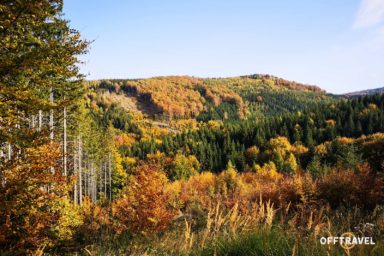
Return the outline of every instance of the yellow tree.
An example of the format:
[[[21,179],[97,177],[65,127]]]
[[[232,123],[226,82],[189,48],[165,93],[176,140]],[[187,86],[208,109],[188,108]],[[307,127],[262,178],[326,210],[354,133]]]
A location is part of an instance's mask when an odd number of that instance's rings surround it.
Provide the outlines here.
[[[32,252],[52,245],[60,239],[67,239],[71,237],[72,233],[72,228],[80,224],[81,221],[72,206],[68,201],[68,191],[71,186],[71,181],[68,177],[61,174],[59,162],[61,155],[57,144],[53,143],[35,148],[31,148],[27,149],[25,155],[13,162],[9,162],[5,174],[6,182],[0,188],[0,247],[10,251],[16,254],[22,252]],[[51,172],[51,167],[55,168],[56,172]]]
[[[165,187],[168,182],[168,180],[165,174],[157,164],[140,164],[135,170],[133,175],[129,179],[128,184],[120,199],[116,200],[112,206],[113,216],[116,222],[115,228],[118,233],[129,231],[137,233],[148,234],[154,231],[160,231],[166,228],[174,215],[174,212],[172,208],[169,204],[168,195],[165,191]]]

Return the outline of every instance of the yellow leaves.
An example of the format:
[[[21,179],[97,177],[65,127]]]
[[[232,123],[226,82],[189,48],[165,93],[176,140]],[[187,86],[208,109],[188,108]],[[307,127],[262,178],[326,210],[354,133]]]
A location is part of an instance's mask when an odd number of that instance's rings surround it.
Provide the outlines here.
[[[366,135],[362,135],[362,136],[358,138],[354,138],[342,137],[337,138],[338,141],[343,144],[351,144],[355,143],[360,144],[368,144],[370,143],[384,141],[384,133],[373,133],[375,134]],[[325,144],[327,145],[331,142],[327,142]]]
[[[280,173],[278,173],[276,166],[273,162],[268,162],[261,167],[258,165],[255,166],[255,170],[257,175],[263,179],[277,180],[281,178],[282,177]]]
[[[198,127],[199,123],[194,119],[179,119],[181,120],[172,121],[171,124],[172,125],[177,129],[182,130],[194,130],[198,129]]]
[[[116,188],[114,192],[114,193],[119,192],[118,188],[122,187],[125,183],[125,181],[127,178],[127,174],[123,167],[122,162],[123,164],[123,160],[122,158],[120,154],[116,148],[113,148],[112,151],[112,159],[114,171],[112,171],[112,181],[113,187],[115,187]],[[124,160],[133,160],[131,159],[126,159],[126,157]]]
[[[197,174],[200,169],[200,164],[196,157],[192,155],[188,156],[184,156],[183,154],[178,153],[173,160],[170,167],[170,173],[169,173],[171,178],[176,180],[179,179],[185,179],[196,174]]]
[[[297,155],[299,155],[307,153],[310,150],[302,144],[298,142],[296,142],[293,147],[293,148],[292,152]]]
[[[335,127],[336,125],[336,121],[332,119],[328,119],[330,120],[326,120],[326,125],[330,127]]]
[[[239,184],[239,181],[237,172],[235,168],[233,167],[231,162],[229,162],[228,165],[227,170],[224,171],[219,174],[217,178],[217,183],[216,185],[220,192],[221,190],[224,195],[227,195],[228,191],[232,193]]]
[[[240,95],[235,92],[229,87],[222,84],[219,84],[211,85],[209,80],[205,83],[210,83],[205,85],[204,86],[206,92],[206,96],[209,100],[213,102],[214,106],[217,107],[223,102],[228,102],[235,103],[238,107],[241,110],[244,104],[243,100],[240,96]]]
[[[367,108],[372,111],[374,111],[378,109],[377,105],[372,103],[368,105]]]
[[[359,113],[361,117],[362,116],[365,116],[372,112],[378,111],[379,110],[376,104],[370,103],[372,104],[370,104]]]
[[[62,176],[59,163],[60,158],[60,147],[54,143],[50,143],[39,147],[26,149],[24,153],[24,157],[19,159],[10,165],[4,174],[7,181],[3,186],[0,192],[1,215],[10,220],[5,223],[0,223],[0,236],[5,241],[21,248],[26,245],[30,248],[51,244],[57,240],[70,239],[73,234],[73,228],[79,225],[81,221],[68,199],[68,191],[71,184],[71,177],[66,177]],[[55,167],[55,172],[51,172],[51,167]],[[13,197],[13,201],[8,199]],[[50,236],[46,235],[51,232]]]
[[[169,194],[169,201],[173,208],[174,207],[176,209],[182,206],[183,202],[184,203],[180,196],[184,188],[182,189],[182,181],[173,181],[175,182],[167,183],[165,187],[165,192],[168,196]]]
[[[105,207],[101,207],[100,205],[92,203],[89,197],[85,197],[83,201],[83,205],[79,207],[79,211],[81,215],[82,221],[82,225],[76,230],[80,233],[77,235],[84,236],[89,242],[95,239],[99,239],[99,238],[105,227],[110,227],[111,223],[110,216],[110,208]]]
[[[139,127],[140,130],[142,134],[140,141],[142,142],[151,141],[152,139],[159,140],[161,136],[167,135],[169,134],[169,130],[166,128],[159,127],[154,125],[147,120],[146,121],[144,124],[140,124]],[[164,125],[161,123],[155,123],[158,125]]]
[[[173,216],[173,209],[170,208],[169,201],[169,197],[165,189],[166,185],[168,181],[163,171],[157,165],[151,164],[144,164],[137,167],[124,192],[124,196],[113,203],[113,213],[114,217],[119,223],[118,228],[116,231],[120,233],[128,229],[131,231],[136,232],[159,231],[165,229],[168,225]]]
[[[151,153],[147,154],[147,158],[150,162],[159,163],[163,162],[163,160],[164,160],[166,156],[165,153],[161,152],[158,149],[155,153]]]
[[[315,153],[319,155],[326,155],[328,152],[328,147],[330,143],[331,142],[328,142],[321,144],[315,147]]]
[[[343,137],[339,137],[337,140],[342,144],[350,144],[354,142],[356,140],[352,138]]]
[[[151,137],[145,134],[140,138],[140,142],[147,142],[151,140]]]
[[[297,164],[295,156],[291,153],[290,153],[288,158],[286,162],[287,168],[289,172],[295,172],[297,170],[298,166],[298,164]]]
[[[131,166],[135,165],[137,161],[136,158],[132,157],[125,157],[124,159],[124,163]]]
[[[279,137],[274,138],[269,141],[269,146],[274,150],[276,150],[282,152],[286,152],[291,151],[292,147],[289,141],[286,137],[281,136],[277,136]]]
[[[211,129],[218,129],[222,126],[222,122],[220,121],[214,120],[210,120],[207,122],[207,126]]]
[[[203,98],[196,89],[197,84],[200,83],[200,79],[189,77],[158,77],[149,79],[136,81],[130,81],[128,86],[135,89],[139,94],[144,94],[148,96],[157,109],[162,111],[170,117],[176,116],[179,117],[185,117],[197,116],[203,109]]]
[[[213,173],[209,172],[204,172],[202,173],[197,175],[190,178],[190,181],[194,181],[195,185],[203,185],[204,188],[207,189],[213,186],[215,181],[215,176]]]
[[[75,228],[79,226],[83,223],[83,221],[80,215],[77,207],[71,202],[67,199],[66,198],[57,202],[57,209],[61,214],[56,227],[58,233],[58,237],[63,240],[69,240],[73,235],[75,231]]]
[[[147,219],[148,221],[154,223],[155,225],[158,221],[155,219],[151,217],[148,217]]]
[[[123,133],[121,134],[116,136],[115,141],[115,146],[118,147],[123,146],[121,145],[131,146],[135,143],[136,139],[136,135],[132,133]]]
[[[278,136],[278,137],[270,139],[267,150],[264,151],[263,155],[268,159],[276,164],[279,171],[283,171],[291,173],[297,170],[298,166],[295,155],[297,156],[308,152],[308,148],[297,142],[296,144],[292,145],[286,137]]]
[[[253,146],[251,147],[246,149],[245,153],[246,157],[252,161],[255,161],[258,156],[260,152],[259,148],[257,146]]]
[[[275,82],[271,79],[264,79],[263,82],[267,85],[272,88],[276,88]]]

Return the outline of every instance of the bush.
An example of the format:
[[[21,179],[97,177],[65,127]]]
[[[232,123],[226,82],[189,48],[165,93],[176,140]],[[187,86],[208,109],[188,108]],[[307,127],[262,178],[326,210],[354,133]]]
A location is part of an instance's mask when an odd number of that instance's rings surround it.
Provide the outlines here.
[[[346,206],[358,206],[364,209],[373,209],[375,206],[384,202],[384,183],[383,174],[373,174],[368,164],[362,164],[364,165],[359,165],[355,171],[347,170],[338,170],[334,169],[317,182],[318,195],[318,199],[327,201],[333,208],[343,205]]]
[[[137,167],[134,172],[134,175],[130,177],[128,184],[120,199],[117,200],[113,203],[112,208],[113,215],[115,222],[115,230],[118,234],[127,231],[144,234],[150,234],[150,232],[157,232],[166,229],[171,220],[174,216],[174,211],[169,203],[169,196],[165,191],[165,187],[168,181],[165,174],[158,165],[150,164],[142,164]]]
[[[44,248],[48,248],[60,241],[70,239],[73,234],[73,228],[81,224],[81,220],[76,211],[68,200],[68,191],[71,186],[70,177],[63,176],[60,168],[59,161],[61,157],[59,147],[55,142],[35,148],[27,149],[23,158],[19,158],[8,165],[4,171],[6,182],[0,186],[0,248],[13,252],[13,255],[31,253],[44,250]]]

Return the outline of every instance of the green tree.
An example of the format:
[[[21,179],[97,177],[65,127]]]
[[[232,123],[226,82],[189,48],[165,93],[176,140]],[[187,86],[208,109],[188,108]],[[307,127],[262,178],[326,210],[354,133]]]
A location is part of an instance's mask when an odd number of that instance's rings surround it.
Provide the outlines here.
[[[28,129],[31,119],[41,111],[48,112],[73,104],[73,100],[78,98],[81,87],[81,77],[77,65],[79,61],[77,56],[86,52],[88,42],[81,39],[79,32],[70,28],[68,22],[62,17],[63,0],[43,0],[39,1],[27,0],[23,1],[3,0],[0,5],[0,96],[1,100],[0,109],[1,116],[0,123],[0,140],[10,142],[14,147],[23,148],[41,141],[41,134],[34,134],[42,130]],[[48,99],[51,92],[55,97],[53,102]]]
[[[63,0],[25,0],[21,1],[3,0],[0,5],[0,144],[7,143],[9,151],[9,162],[0,164],[0,174],[9,181],[0,183],[1,196],[0,201],[1,212],[0,227],[2,233],[0,237],[5,237],[6,248],[21,250],[23,254],[34,251],[45,246],[50,246],[53,240],[59,238],[62,231],[67,232],[60,216],[66,212],[67,204],[62,204],[69,199],[68,191],[71,186],[69,178],[62,174],[60,143],[60,136],[53,140],[54,119],[63,113],[65,119],[63,130],[66,138],[66,130],[67,112],[75,111],[77,100],[83,97],[82,77],[77,66],[79,62],[78,55],[85,53],[89,42],[81,39],[79,32],[70,28],[67,20],[63,19]],[[42,115],[49,116],[50,121],[49,126],[43,123]],[[61,125],[57,121],[55,130]],[[66,172],[66,164],[63,171]]]
[[[172,180],[187,179],[191,176],[192,176],[198,173],[200,168],[200,164],[196,158],[196,157],[192,155],[187,157],[182,154],[178,153],[175,157],[170,167],[169,175]]]

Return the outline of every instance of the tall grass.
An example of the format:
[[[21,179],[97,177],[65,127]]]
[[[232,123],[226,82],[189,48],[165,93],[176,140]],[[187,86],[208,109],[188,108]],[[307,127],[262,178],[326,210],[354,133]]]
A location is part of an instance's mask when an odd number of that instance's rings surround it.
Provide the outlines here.
[[[318,209],[300,209],[289,215],[289,209],[275,209],[271,203],[262,201],[251,206],[247,212],[239,211],[239,207],[236,203],[229,211],[219,203],[210,208],[204,219],[203,224],[197,222],[194,218],[186,216],[176,221],[173,226],[167,231],[152,237],[134,237],[127,234],[121,236],[117,239],[103,244],[87,248],[88,252],[84,255],[257,255],[278,256],[283,255],[302,256],[354,255],[358,256],[373,255],[384,255],[384,246],[382,233],[383,214],[381,209],[374,210],[368,217],[364,217],[358,209],[346,209],[334,210],[322,207]],[[350,230],[356,225],[354,230],[355,234],[373,236],[377,245],[357,246],[350,251],[346,251],[338,245],[321,245],[319,241],[321,236],[336,236]],[[369,220],[374,227],[375,231],[369,235],[364,228],[365,223],[357,226],[356,222],[364,223]]]

